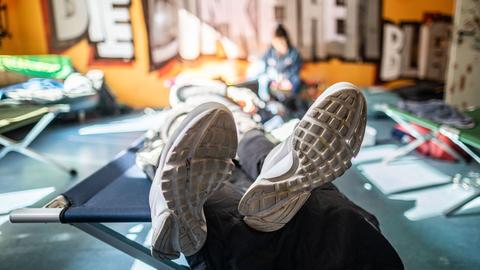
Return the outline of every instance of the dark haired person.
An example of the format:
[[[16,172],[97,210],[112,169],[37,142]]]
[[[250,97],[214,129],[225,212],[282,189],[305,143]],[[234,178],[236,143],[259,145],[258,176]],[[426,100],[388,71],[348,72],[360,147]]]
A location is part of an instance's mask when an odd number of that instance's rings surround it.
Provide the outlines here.
[[[274,89],[291,91],[291,95],[296,95],[300,91],[301,81],[299,74],[302,64],[302,59],[297,49],[292,46],[287,30],[285,29],[283,25],[279,24],[275,30],[271,45],[262,58],[262,60],[264,67],[263,72],[258,75],[259,87],[259,96],[265,101],[270,101],[270,89]]]

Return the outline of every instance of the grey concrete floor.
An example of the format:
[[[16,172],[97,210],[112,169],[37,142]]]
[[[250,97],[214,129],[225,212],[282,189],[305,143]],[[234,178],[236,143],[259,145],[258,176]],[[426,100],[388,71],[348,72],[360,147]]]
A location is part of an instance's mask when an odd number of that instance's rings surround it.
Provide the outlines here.
[[[443,214],[428,218],[416,220],[410,220],[405,217],[404,213],[415,206],[416,200],[393,200],[384,195],[374,186],[370,189],[365,189],[368,180],[355,168],[350,170],[343,176],[334,182],[344,194],[360,206],[374,214],[380,220],[381,230],[397,251],[405,264],[406,269],[432,270],[449,269],[480,269],[480,208],[474,208],[469,211],[459,212],[459,215],[447,218]],[[464,165],[424,158],[417,154],[413,153],[409,156],[419,157],[430,166],[448,175],[459,173],[466,174],[471,171],[480,172],[480,166],[473,164]],[[389,120],[375,120],[369,119],[368,124],[376,128],[379,133],[378,141],[385,143],[391,143],[390,132],[393,122]],[[446,196],[444,200],[450,200]]]
[[[34,196],[37,189],[53,187],[55,191],[42,198],[31,206],[41,206],[64,191],[70,186],[90,175],[113,159],[116,155],[127,147],[142,134],[137,132],[117,134],[80,136],[77,131],[82,127],[100,123],[107,123],[116,118],[97,121],[91,121],[84,124],[65,124],[55,123],[42,133],[32,144],[32,148],[68,165],[78,170],[78,176],[73,178],[64,172],[48,166],[42,163],[15,153],[9,153],[4,159],[0,160],[0,195],[7,193],[19,191],[31,191]],[[68,225],[48,224],[11,224],[5,220],[6,213],[0,213],[0,265],[0,269],[130,269],[134,260],[128,256],[106,245]],[[114,228],[126,234],[130,228],[137,224],[116,224]],[[146,224],[145,229],[133,236],[142,242],[150,226]],[[9,200],[13,207],[20,202],[14,200]],[[21,137],[23,132],[17,132],[11,135]]]
[[[390,199],[375,188],[366,189],[366,179],[354,167],[334,183],[352,200],[377,216],[383,232],[398,252],[408,269],[480,269],[480,215],[472,214],[449,218],[438,216],[414,222],[405,218],[404,212],[415,205],[415,201],[400,201]],[[0,162],[0,196],[19,191],[31,191],[5,201],[9,206],[0,205],[0,208],[13,208],[21,203],[20,198],[27,196],[37,196],[35,190],[54,187],[54,191],[40,197],[32,206],[40,206],[50,200],[73,184],[89,175],[110,161],[117,154],[133,142],[141,133],[128,133],[81,136],[77,134],[80,127],[99,122],[108,122],[114,118],[83,124],[55,124],[48,129],[33,143],[32,147],[77,169],[80,174],[75,178],[71,178],[65,173],[14,153],[10,154]],[[10,224],[6,219],[6,212],[0,212],[0,269],[130,269],[143,269],[128,256],[67,225],[45,224]],[[140,242],[144,242],[150,224],[115,224],[115,229]],[[391,122],[384,120],[373,120],[369,123],[380,131],[379,142],[388,142]],[[461,170],[478,170],[478,166],[470,165],[464,168],[459,165],[432,161],[432,164],[452,173]]]

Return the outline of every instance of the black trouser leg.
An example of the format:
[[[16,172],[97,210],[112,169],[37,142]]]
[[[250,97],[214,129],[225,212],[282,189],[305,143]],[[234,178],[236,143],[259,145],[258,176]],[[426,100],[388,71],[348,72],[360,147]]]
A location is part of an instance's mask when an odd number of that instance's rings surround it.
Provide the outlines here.
[[[238,149],[237,151],[242,169],[248,176],[254,180],[260,173],[264,160],[270,151],[274,148],[274,144],[266,138],[263,131],[257,130],[252,130],[247,132],[239,143]]]

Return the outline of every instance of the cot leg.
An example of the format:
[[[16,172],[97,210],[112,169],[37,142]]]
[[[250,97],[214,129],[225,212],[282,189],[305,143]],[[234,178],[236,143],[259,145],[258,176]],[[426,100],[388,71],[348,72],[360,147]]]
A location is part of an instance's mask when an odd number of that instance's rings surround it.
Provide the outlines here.
[[[8,153],[12,151],[13,151],[14,147],[16,143],[16,142],[8,138],[1,136],[0,137],[0,144],[4,146],[4,147],[0,152],[0,159],[1,159]]]
[[[25,137],[23,140],[18,142],[10,139],[0,135],[0,144],[5,146],[0,153],[0,159],[4,157],[8,152],[14,151],[29,157],[43,162],[47,164],[52,165],[72,175],[76,175],[76,170],[67,167],[53,159],[39,153],[29,148],[28,147],[48,125],[56,116],[56,112],[50,112],[42,117],[32,129]]]
[[[48,125],[55,117],[57,113],[51,112],[49,112],[49,113],[43,116],[35,125],[31,130],[19,144],[24,147],[26,147],[31,144],[32,141],[38,137],[38,136]]]
[[[456,204],[448,209],[444,211],[444,215],[448,217],[453,215],[464,206],[473,200],[480,196],[480,192],[478,189],[476,192],[464,200]]]
[[[426,141],[422,137],[411,142],[404,146],[397,148],[394,153],[385,157],[382,162],[386,164],[400,157],[404,156],[413,151],[418,147]]]
[[[452,136],[448,136],[452,141],[468,154],[479,164],[480,164],[480,157],[465,144],[457,138],[456,138]]]
[[[392,155],[388,156],[383,159],[383,163],[388,163],[413,151],[422,144],[429,139],[433,137],[431,133],[426,134],[422,134],[415,129],[410,123],[398,116],[388,110],[383,111],[392,119],[396,122],[404,127],[415,139],[415,140],[402,147],[398,148]]]
[[[16,151],[24,155],[37,160],[45,163],[49,165],[53,165],[59,169],[71,174],[72,175],[76,175],[76,171],[73,169],[69,168],[55,160],[47,156],[41,154],[35,151],[28,148],[18,148],[20,149],[16,149]]]

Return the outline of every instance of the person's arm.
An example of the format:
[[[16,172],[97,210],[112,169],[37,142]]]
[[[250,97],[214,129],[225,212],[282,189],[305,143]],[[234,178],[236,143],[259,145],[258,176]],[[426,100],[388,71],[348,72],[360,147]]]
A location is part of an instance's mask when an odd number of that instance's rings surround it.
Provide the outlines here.
[[[263,74],[267,72],[268,64],[268,60],[270,53],[271,48],[270,48],[265,51],[265,52],[258,61],[258,62],[262,64],[262,71],[258,75]]]
[[[252,63],[247,71],[247,78],[252,79],[257,79],[263,76],[266,76],[268,69],[268,59],[270,58],[271,54],[271,48],[270,48],[265,51],[263,55]]]
[[[265,64],[265,66],[268,66],[268,57],[269,59],[273,51],[272,47],[268,48],[267,50],[264,54],[261,59]]]
[[[303,63],[302,59],[300,55],[296,49],[292,49],[291,56],[292,61],[290,65],[285,68],[285,74],[287,78],[289,78],[293,76],[298,76],[299,73]]]
[[[302,60],[300,55],[297,50],[293,48],[289,53],[288,57],[289,59],[288,64],[284,66],[282,71],[283,79],[280,83],[280,88],[286,90],[292,90],[296,93],[299,89],[300,83],[300,75],[299,75],[302,64]]]

